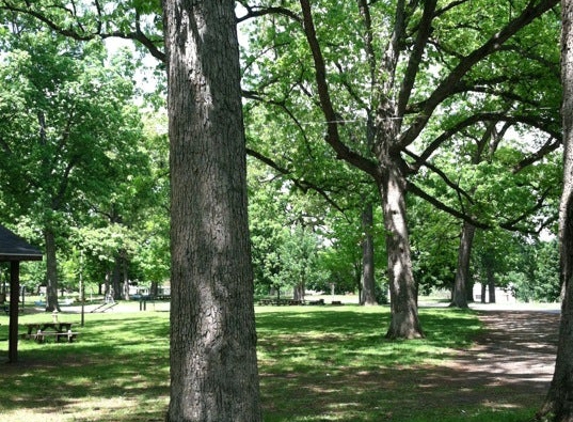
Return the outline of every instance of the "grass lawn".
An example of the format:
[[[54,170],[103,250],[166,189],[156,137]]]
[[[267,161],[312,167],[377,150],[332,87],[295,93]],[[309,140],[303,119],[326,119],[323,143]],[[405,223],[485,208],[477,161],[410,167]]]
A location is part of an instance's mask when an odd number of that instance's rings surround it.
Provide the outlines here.
[[[422,324],[427,333],[427,339],[408,342],[388,342],[382,337],[390,315],[386,307],[363,308],[348,305],[339,307],[257,307],[259,367],[265,421],[429,421],[452,422],[462,420],[474,422],[525,421],[536,408],[500,409],[488,408],[478,401],[452,406],[451,398],[458,393],[450,382],[438,380],[433,386],[420,384],[420,380],[435,372],[437,365],[455,355],[457,349],[467,347],[482,327],[473,313],[444,309],[425,309],[421,311]],[[86,327],[79,328],[80,315],[60,313],[60,321],[73,322],[76,330],[82,333],[77,343],[54,343],[40,344],[27,340],[19,340],[19,364],[6,364],[8,317],[0,315],[0,420],[29,422],[104,421],[163,421],[169,394],[169,370],[168,353],[169,313],[149,311],[86,315]],[[20,316],[20,323],[51,321],[51,315],[31,314]]]

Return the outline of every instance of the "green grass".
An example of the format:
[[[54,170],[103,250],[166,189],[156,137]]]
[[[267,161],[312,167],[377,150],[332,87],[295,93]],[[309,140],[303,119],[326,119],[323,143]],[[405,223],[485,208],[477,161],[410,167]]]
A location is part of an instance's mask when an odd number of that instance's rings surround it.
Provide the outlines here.
[[[530,403],[531,409],[521,406],[506,410],[507,403],[485,405],[482,401],[459,401],[456,382],[436,368],[453,357],[458,349],[468,347],[482,328],[474,313],[445,309],[421,310],[422,323],[427,335],[427,339],[404,342],[391,342],[383,339],[389,318],[388,309],[383,307],[363,308],[349,305],[340,307],[257,307],[259,369],[265,421],[359,421],[450,422],[462,420],[472,422],[523,421],[532,415],[536,403]],[[100,421],[162,421],[168,403],[169,389],[168,336],[170,315],[166,312],[136,312],[127,313],[87,314],[85,328],[79,328],[79,314],[59,314],[59,320],[73,322],[81,333],[79,342],[38,344],[23,339],[19,343],[19,364],[2,364],[0,374],[0,420],[33,422]],[[51,314],[21,315],[20,323],[51,320]],[[8,318],[0,315],[0,339],[6,339]],[[0,363],[7,354],[7,341],[0,341]],[[492,387],[493,395],[499,391]]]

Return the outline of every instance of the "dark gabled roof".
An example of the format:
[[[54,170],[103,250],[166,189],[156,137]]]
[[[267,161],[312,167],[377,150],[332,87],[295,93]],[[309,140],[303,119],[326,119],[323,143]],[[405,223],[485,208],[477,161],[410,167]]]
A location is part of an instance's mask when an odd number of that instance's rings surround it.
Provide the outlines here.
[[[40,250],[32,246],[23,239],[1,225],[0,226],[0,261],[21,261],[42,260],[43,255]]]

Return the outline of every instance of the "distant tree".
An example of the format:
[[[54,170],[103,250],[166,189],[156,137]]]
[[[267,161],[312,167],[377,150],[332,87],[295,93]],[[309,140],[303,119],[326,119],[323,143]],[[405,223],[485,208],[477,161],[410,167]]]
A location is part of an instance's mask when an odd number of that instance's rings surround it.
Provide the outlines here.
[[[14,216],[30,214],[43,231],[47,271],[47,311],[58,309],[58,266],[56,254],[75,215],[86,210],[88,201],[110,194],[110,188],[121,181],[117,173],[119,160],[140,137],[139,114],[129,105],[133,92],[133,82],[128,78],[133,68],[128,60],[114,62],[113,68],[106,66],[106,51],[97,43],[80,45],[19,19],[7,21],[11,31],[3,32],[2,43],[4,53],[0,68],[2,80],[7,81],[0,88],[0,118],[7,123],[0,127],[0,146],[2,150],[0,177],[5,194],[12,198]]]
[[[532,301],[549,302],[556,302],[560,300],[561,288],[559,281],[559,249],[557,239],[545,241],[537,240],[533,242],[523,242],[518,253],[513,256],[505,256],[504,259],[509,260],[511,268],[507,273],[506,277],[507,279],[506,283],[511,285],[513,291],[517,299],[526,302]]]

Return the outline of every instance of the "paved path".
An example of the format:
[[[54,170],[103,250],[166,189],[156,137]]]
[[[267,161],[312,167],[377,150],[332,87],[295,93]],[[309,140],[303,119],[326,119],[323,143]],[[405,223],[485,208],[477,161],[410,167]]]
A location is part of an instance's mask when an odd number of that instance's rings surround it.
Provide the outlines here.
[[[523,310],[493,310],[479,312],[479,318],[485,323],[486,331],[477,340],[476,345],[468,350],[460,352],[459,358],[446,365],[445,370],[453,370],[457,375],[449,380],[457,386],[461,394],[461,401],[481,402],[485,406],[496,408],[505,407],[537,406],[541,403],[546,393],[553,374],[556,350],[559,315],[555,312]]]

